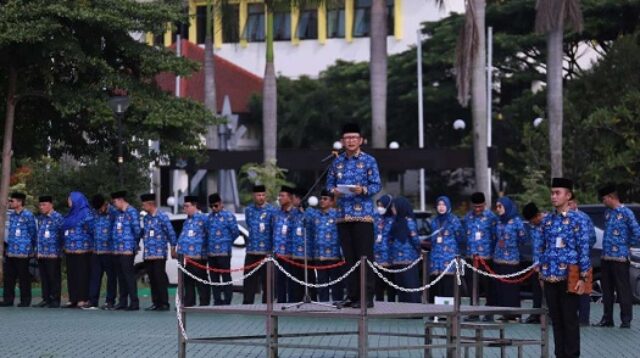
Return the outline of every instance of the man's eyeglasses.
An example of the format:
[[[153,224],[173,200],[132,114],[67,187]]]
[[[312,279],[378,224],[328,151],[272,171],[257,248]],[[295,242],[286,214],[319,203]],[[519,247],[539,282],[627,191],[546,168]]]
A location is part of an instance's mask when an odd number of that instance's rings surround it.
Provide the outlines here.
[[[331,200],[331,198],[329,197],[321,197],[320,200]]]
[[[342,139],[346,141],[354,141],[359,139],[362,137],[355,135],[351,136],[343,136]]]

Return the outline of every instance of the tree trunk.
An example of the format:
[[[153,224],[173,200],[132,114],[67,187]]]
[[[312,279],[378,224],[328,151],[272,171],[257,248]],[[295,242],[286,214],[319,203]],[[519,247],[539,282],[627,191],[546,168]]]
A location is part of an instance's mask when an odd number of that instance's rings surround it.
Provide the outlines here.
[[[217,115],[216,100],[215,73],[214,52],[212,30],[213,25],[212,22],[212,5],[211,0],[207,0],[206,32],[204,47],[205,51],[204,60],[204,78],[205,76],[204,85],[205,97],[204,102],[205,106],[213,115]]]
[[[387,140],[386,119],[387,89],[387,16],[386,0],[372,0],[370,16],[370,78],[372,121],[372,146],[375,148],[385,148]]]
[[[273,36],[273,10],[267,7],[266,45],[266,58],[265,73],[263,83],[263,159],[265,164],[271,162],[276,163],[277,157],[277,91],[275,70],[274,61]]]
[[[473,124],[473,136],[474,164],[476,184],[476,191],[485,193],[487,203],[491,203],[491,192],[489,184],[488,169],[487,128],[487,122],[486,63],[485,19],[486,0],[473,0],[475,3],[476,17],[475,15],[478,35],[477,52],[473,57],[472,63],[471,96],[471,105]]]
[[[560,19],[558,26],[547,34],[547,108],[549,123],[549,141],[551,157],[551,177],[563,177],[563,170],[562,146],[563,140],[562,134],[563,126],[563,78],[562,74],[563,68],[563,27],[564,29],[563,19]]]
[[[17,70],[10,66],[8,76],[5,125],[3,141],[2,162],[2,177],[0,180],[0,260],[4,257],[5,227],[7,216],[7,199],[9,195],[9,191],[11,170],[12,143],[15,115],[17,76]],[[3,271],[4,265],[0,265],[0,280],[3,280]]]

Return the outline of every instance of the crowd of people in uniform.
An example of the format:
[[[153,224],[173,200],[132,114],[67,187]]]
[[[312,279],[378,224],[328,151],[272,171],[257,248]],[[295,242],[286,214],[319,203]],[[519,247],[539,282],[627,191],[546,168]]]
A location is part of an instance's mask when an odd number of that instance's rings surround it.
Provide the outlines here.
[[[531,202],[520,213],[515,202],[507,196],[498,198],[494,212],[487,208],[483,192],[474,193],[470,198],[472,209],[462,218],[457,217],[447,196],[438,197],[428,239],[421,240],[412,206],[406,198],[383,195],[374,200],[382,188],[376,159],[360,150],[363,140],[358,125],[348,124],[342,130],[343,153],[339,153],[328,168],[326,186],[321,192],[318,207],[303,208],[305,193],[288,186],[280,187],[276,206],[270,203],[263,185],[253,186],[253,202],[245,208],[245,217],[248,228],[244,274],[251,273],[261,260],[272,255],[283,268],[299,281],[323,283],[337,280],[363,256],[374,260],[387,280],[406,288],[421,287],[419,265],[404,270],[420,257],[422,250],[429,251],[428,272],[430,280],[443,273],[445,277],[430,290],[430,302],[436,296],[452,297],[455,271],[449,264],[457,257],[464,257],[502,276],[520,271],[523,258],[522,244],[530,243],[537,274],[533,280],[534,307],[540,307],[543,295],[548,306],[554,333],[556,356],[577,356],[579,352],[579,325],[588,324],[589,286],[592,273],[589,250],[597,238],[590,217],[578,209],[571,179],[552,178],[550,201],[553,210],[542,212]],[[206,285],[207,280],[219,283],[231,281],[230,266],[232,244],[239,234],[235,215],[224,209],[222,198],[216,193],[208,197],[210,212],[198,210],[198,196],[185,196],[183,210],[187,216],[180,233],[176,235],[167,215],[156,208],[155,193],[140,196],[144,217],[127,202],[127,192],[111,193],[111,204],[101,195],[94,196],[91,205],[83,193],[73,192],[68,196],[69,213],[63,216],[54,210],[52,196],[40,196],[38,217],[24,207],[26,196],[21,193],[11,193],[5,268],[4,299],[0,306],[13,306],[16,280],[20,281],[20,307],[31,305],[29,258],[37,256],[42,286],[42,300],[36,307],[61,307],[61,259],[65,257],[69,300],[63,307],[97,308],[103,274],[107,277],[105,310],[139,310],[139,304],[133,259],[141,239],[144,243],[143,256],[150,281],[153,304],[147,310],[168,310],[168,281],[164,266],[168,255],[180,258],[194,278],[184,275],[183,306],[231,304],[233,293],[231,285]],[[610,327],[614,325],[613,311],[614,297],[618,297],[621,308],[621,328],[629,328],[632,317],[629,281],[629,247],[640,243],[640,228],[632,211],[621,203],[615,186],[607,185],[598,192],[606,208],[601,263],[604,314],[597,326]],[[332,301],[339,307],[374,307],[374,300],[421,302],[420,293],[395,291],[368,267],[365,299],[360,298],[360,275],[354,273],[330,287],[307,291],[279,270],[276,275],[274,295],[277,302],[301,302],[307,292],[313,300]],[[478,284],[488,306],[520,307],[520,285],[480,276]],[[258,293],[266,303],[266,274],[264,265],[243,281],[243,304],[253,304]],[[531,316],[524,322],[537,324],[539,317]],[[466,275],[468,287],[472,275]],[[492,322],[492,316],[482,318]]]

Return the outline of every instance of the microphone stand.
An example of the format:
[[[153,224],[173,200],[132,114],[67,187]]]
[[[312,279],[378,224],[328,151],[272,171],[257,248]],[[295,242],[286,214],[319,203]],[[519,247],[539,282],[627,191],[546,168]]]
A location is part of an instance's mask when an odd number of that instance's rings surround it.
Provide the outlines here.
[[[304,227],[304,220],[303,222],[303,227],[304,237],[303,241],[304,249],[304,295],[302,301],[282,306],[282,310],[286,310],[292,308],[299,308],[306,304],[310,304],[328,308],[340,309],[341,308],[329,303],[326,303],[312,300],[309,292],[308,279],[308,265],[307,242],[307,235],[306,230]],[[313,191],[327,174],[330,168],[332,163],[328,163],[330,164],[327,166],[302,199],[301,202],[304,203]],[[337,156],[338,152],[333,152],[330,156]],[[326,157],[323,162],[327,160]]]

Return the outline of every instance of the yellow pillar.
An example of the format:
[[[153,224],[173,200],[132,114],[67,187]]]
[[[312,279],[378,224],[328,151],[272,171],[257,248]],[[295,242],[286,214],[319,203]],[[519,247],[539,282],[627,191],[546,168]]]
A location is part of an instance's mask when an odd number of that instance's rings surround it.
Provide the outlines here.
[[[293,5],[291,9],[291,43],[295,45],[298,45],[300,41],[298,35],[298,29],[300,14],[300,10],[298,6]]]
[[[353,38],[353,34],[354,12],[354,0],[345,0],[345,41],[351,42]]]
[[[188,40],[193,43],[197,43],[197,18],[196,20],[197,12],[197,6],[195,1],[193,0],[189,0],[189,25],[190,23],[189,29]]]
[[[247,46],[247,42],[245,34],[245,30],[248,16],[248,0],[240,0],[239,7],[239,24],[240,44],[243,48]]]
[[[219,1],[216,1],[213,7],[214,19],[213,29],[214,39],[214,44],[215,48],[221,48],[223,42],[222,19]]]
[[[145,41],[147,45],[152,46],[154,45],[154,34],[150,32],[147,32],[145,36]]]
[[[322,2],[319,6],[317,12],[318,24],[317,22],[318,30],[317,28],[318,36],[318,40],[321,44],[325,44],[327,39],[327,12],[326,3]]]
[[[403,37],[403,21],[404,23],[402,7],[403,5],[403,0],[394,0],[394,35],[396,40],[401,40]]]
[[[172,28],[172,24],[167,22],[166,29],[164,36],[164,43],[165,47],[170,47],[172,43],[172,35],[173,37]]]

